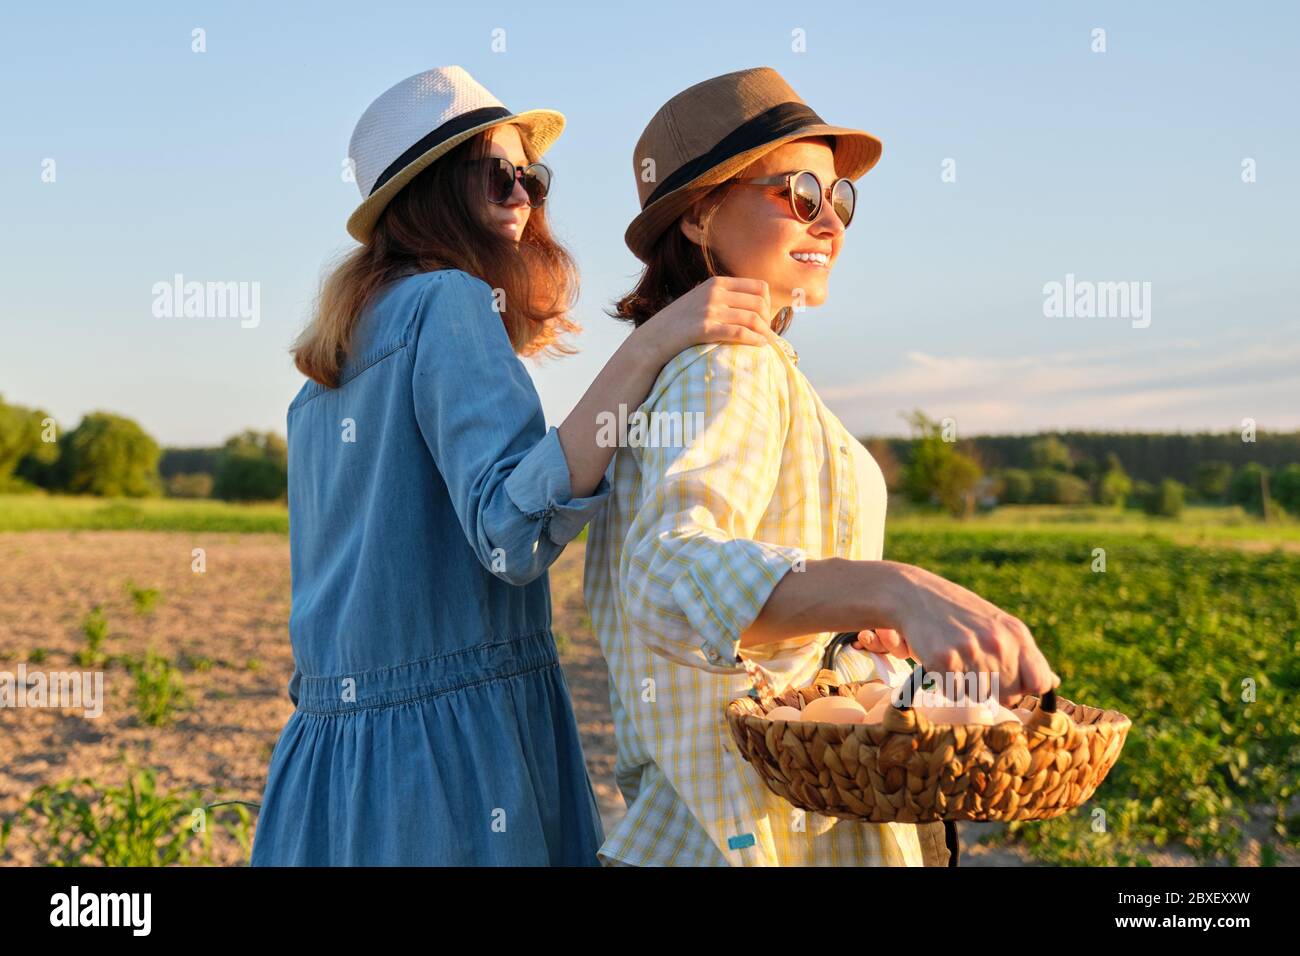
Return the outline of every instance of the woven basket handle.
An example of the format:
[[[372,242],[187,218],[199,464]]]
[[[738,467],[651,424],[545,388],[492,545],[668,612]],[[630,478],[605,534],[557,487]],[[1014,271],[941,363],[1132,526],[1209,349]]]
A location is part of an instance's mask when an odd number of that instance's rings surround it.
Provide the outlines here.
[[[822,670],[833,670],[834,661],[841,649],[857,639],[858,632],[839,632],[827,644],[822,663]],[[921,690],[925,672],[923,665],[918,664],[906,682],[902,692],[900,709],[908,710],[916,694]],[[1049,689],[1040,697],[1040,708],[1046,713],[1055,713],[1057,704],[1055,689]]]

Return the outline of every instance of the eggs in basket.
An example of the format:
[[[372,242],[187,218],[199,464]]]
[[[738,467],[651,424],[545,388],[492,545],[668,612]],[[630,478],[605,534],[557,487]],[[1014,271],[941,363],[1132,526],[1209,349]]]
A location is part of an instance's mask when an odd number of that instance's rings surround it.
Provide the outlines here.
[[[830,653],[810,685],[777,693],[756,679],[754,691],[730,701],[725,709],[727,723],[740,756],[755,769],[769,789],[795,806],[814,813],[858,821],[916,823],[937,820],[1043,820],[1060,815],[1087,802],[1117,760],[1133,722],[1122,713],[1058,698],[1055,689],[1022,698],[1015,712],[990,699],[950,698],[936,688],[925,690],[922,666],[904,675],[887,665],[875,670],[884,680],[844,683],[830,667]],[[960,684],[944,690],[959,696]],[[836,635],[850,642],[855,634]]]
[[[807,700],[802,709],[791,706],[779,706],[763,716],[770,720],[800,721],[837,724],[878,724],[882,722],[887,708],[893,705],[893,688],[882,680],[863,683],[852,696],[820,696]],[[1030,718],[1030,711],[1009,709],[993,700],[951,699],[936,689],[917,692],[911,708],[934,724],[993,725],[1009,721],[1023,723]]]

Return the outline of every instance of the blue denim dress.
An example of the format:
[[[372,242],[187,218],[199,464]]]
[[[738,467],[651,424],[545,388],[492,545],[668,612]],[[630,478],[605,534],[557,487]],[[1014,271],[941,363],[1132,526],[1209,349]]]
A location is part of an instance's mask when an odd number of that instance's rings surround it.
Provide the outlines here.
[[[555,427],[547,429],[535,387],[511,345],[487,284],[458,270],[403,276],[381,291],[362,314],[338,389],[307,382],[287,412],[292,602],[289,626],[295,668],[288,691],[296,706],[272,755],[252,853],[252,865],[596,865],[602,830],[553,636],[547,568],[609,496],[606,478],[588,498],[572,498],[567,465]]]

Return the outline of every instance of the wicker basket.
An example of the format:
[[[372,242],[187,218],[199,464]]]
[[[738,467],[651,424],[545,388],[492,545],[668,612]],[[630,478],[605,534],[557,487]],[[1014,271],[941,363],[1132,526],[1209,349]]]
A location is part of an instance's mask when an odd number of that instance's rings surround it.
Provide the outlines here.
[[[857,635],[839,634],[827,650],[824,666],[813,685],[763,700],[742,696],[726,707],[727,722],[741,755],[757,769],[769,788],[795,806],[819,814],[861,821],[915,823],[942,820],[1000,821],[1046,819],[1065,813],[1088,800],[1117,760],[1132,722],[1121,713],[1056,699],[1052,690],[1040,698],[1027,695],[1018,706],[1032,712],[1026,724],[1009,721],[991,726],[935,724],[909,707],[887,707],[883,723],[870,725],[768,720],[762,715],[778,705],[801,707],[813,698],[835,694],[851,697],[861,683],[841,684],[830,667],[837,649]],[[919,688],[924,669],[917,667],[901,697],[908,702]]]

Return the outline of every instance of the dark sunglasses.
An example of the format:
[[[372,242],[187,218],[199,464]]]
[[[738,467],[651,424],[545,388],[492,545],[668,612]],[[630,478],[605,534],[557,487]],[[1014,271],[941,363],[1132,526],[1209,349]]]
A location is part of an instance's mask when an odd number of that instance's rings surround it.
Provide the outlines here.
[[[823,198],[828,199],[835,214],[846,228],[852,220],[856,203],[856,187],[847,177],[838,179],[824,189],[820,180],[811,170],[801,170],[795,172],[760,178],[733,181],[735,185],[781,186],[787,194],[793,215],[802,222],[809,223],[816,221],[822,210]]]
[[[542,163],[532,163],[526,167],[516,166],[506,159],[499,157],[489,157],[477,160],[471,160],[466,164],[480,167],[483,171],[487,201],[496,204],[505,204],[513,193],[516,181],[522,182],[530,207],[535,208],[542,206],[548,195],[553,175],[551,169]]]

